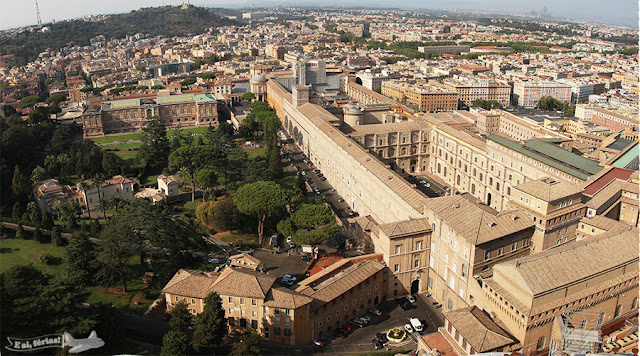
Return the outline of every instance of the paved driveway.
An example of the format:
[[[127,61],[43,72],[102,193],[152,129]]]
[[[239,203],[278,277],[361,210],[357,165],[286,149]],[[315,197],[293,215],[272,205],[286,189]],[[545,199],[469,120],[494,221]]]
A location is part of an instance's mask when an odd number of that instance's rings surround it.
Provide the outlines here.
[[[302,260],[300,255],[289,255],[285,252],[277,254],[273,253],[269,250],[259,249],[250,254],[268,265],[268,273],[279,278],[286,274],[299,275],[303,273],[306,267],[308,262],[304,260]]]

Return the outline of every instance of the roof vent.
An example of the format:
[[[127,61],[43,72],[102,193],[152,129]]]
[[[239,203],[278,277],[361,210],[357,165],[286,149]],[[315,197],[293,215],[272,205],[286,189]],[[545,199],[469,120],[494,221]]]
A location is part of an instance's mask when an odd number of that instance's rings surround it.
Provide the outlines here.
[[[460,204],[456,204],[458,203],[452,205],[452,209],[455,210],[459,208],[460,208]]]
[[[497,225],[495,222],[492,222],[488,223],[489,228],[490,227],[493,227]]]
[[[519,259],[516,259],[515,262],[515,266],[518,267],[519,267],[521,263],[520,263]]]
[[[515,215],[514,215],[510,217],[512,218],[511,219],[515,221],[515,220],[519,219],[519,216]]]

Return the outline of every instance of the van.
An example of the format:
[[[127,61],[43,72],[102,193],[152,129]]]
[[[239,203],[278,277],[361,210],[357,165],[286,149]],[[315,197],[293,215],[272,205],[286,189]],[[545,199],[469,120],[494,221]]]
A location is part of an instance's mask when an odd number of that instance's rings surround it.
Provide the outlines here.
[[[419,332],[423,330],[423,326],[419,319],[415,318],[410,318],[409,320],[411,325],[415,331],[419,331]]]

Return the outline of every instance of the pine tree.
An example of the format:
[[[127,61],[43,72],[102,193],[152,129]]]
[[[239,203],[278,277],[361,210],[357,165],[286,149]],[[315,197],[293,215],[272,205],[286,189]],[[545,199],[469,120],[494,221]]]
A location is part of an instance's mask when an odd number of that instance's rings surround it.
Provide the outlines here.
[[[177,356],[188,355],[190,348],[190,342],[188,334],[184,331],[178,330],[170,330],[163,338],[163,343],[160,355],[163,356]]]
[[[183,331],[191,324],[192,318],[191,314],[187,308],[186,302],[182,301],[176,304],[171,312],[171,319],[169,323],[172,329],[178,331],[182,330]]]
[[[212,351],[213,347],[221,343],[224,336],[227,332],[227,324],[225,319],[225,315],[220,297],[217,293],[211,293],[204,300],[205,305],[202,312],[196,320],[195,327],[195,335],[200,341],[200,347],[205,350]]]

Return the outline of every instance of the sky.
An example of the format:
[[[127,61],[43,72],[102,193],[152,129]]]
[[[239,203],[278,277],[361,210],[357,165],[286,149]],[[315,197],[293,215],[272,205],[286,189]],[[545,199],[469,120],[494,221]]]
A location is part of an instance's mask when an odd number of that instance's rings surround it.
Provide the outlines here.
[[[386,7],[392,4],[407,9],[422,9],[451,8],[474,10],[521,12],[540,11],[545,5],[552,16],[562,18],[568,17],[629,26],[638,27],[638,0],[515,0],[406,0],[400,5],[384,0],[220,0],[191,0],[192,5],[231,8],[258,6],[320,6],[324,5],[355,6],[373,6]],[[181,4],[184,0],[38,0],[40,12],[43,23],[98,14],[107,14],[127,12],[144,7]],[[0,30],[36,24],[37,22],[35,0],[0,0]]]

